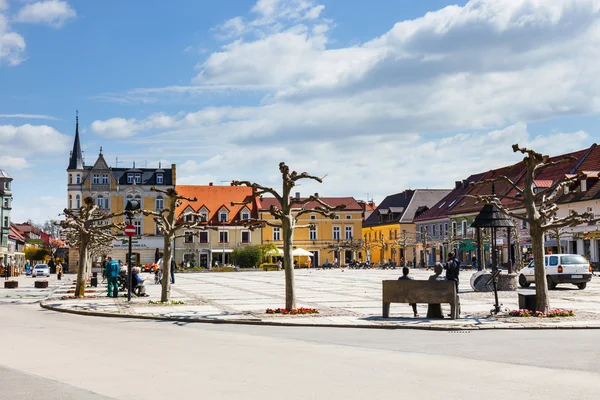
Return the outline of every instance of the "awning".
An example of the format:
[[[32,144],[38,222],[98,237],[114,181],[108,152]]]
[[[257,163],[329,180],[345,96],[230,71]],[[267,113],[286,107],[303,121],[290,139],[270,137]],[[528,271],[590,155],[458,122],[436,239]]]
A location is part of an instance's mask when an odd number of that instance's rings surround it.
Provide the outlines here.
[[[222,249],[214,248],[210,251],[212,251],[212,253],[217,253],[215,254],[222,253],[230,253],[234,250],[232,249],[226,249],[228,248]]]
[[[303,256],[312,257],[313,255],[314,254],[310,252],[301,248],[297,248],[292,251],[292,255],[295,256]]]
[[[283,256],[284,254],[283,250],[278,248],[277,249],[273,249],[265,253],[265,255],[270,256]]]

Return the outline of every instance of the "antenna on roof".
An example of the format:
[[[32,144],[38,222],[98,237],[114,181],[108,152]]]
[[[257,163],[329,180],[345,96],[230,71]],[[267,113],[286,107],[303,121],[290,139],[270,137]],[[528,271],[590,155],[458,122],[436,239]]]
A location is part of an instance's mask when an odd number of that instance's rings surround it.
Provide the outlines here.
[[[118,168],[118,164],[123,163],[122,161],[119,161],[119,157],[117,155],[115,163],[115,168]]]
[[[147,167],[147,160],[144,160],[143,164],[144,163],[142,167]]]

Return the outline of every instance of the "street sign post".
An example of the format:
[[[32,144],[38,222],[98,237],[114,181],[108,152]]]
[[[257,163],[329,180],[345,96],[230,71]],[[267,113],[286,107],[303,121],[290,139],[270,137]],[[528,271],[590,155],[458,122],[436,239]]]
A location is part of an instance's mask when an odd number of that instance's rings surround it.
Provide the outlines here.
[[[124,230],[125,235],[129,236],[130,237],[134,236],[136,232],[136,230],[135,226],[130,224],[125,227]]]

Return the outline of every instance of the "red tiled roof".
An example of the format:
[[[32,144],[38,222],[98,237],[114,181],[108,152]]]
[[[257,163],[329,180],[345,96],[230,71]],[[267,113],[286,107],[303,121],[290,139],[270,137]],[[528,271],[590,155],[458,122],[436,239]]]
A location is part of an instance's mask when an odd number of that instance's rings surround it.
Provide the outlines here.
[[[341,205],[346,205],[345,211],[362,211],[363,209],[356,200],[352,197],[319,197],[319,199],[330,206],[335,207]],[[276,207],[280,207],[279,201],[274,198],[270,197],[264,197],[260,202],[260,211],[267,211],[270,209],[271,205],[275,205]],[[311,209],[318,206],[322,206],[316,202],[310,202],[306,204],[306,209]],[[302,201],[307,198],[301,198]]]
[[[179,194],[191,198],[195,197],[199,200],[195,202],[182,201],[176,210],[176,215],[180,216],[188,206],[195,212],[199,212],[202,207],[206,208],[209,214],[208,221],[214,223],[218,222],[218,212],[222,207],[226,207],[229,211],[229,223],[239,218],[238,214],[246,206],[250,211],[252,219],[257,217],[257,209],[253,200],[252,192],[252,188],[241,186],[193,186],[179,185],[175,188]],[[247,202],[250,201],[247,205],[231,205],[232,202]]]
[[[9,234],[9,238],[20,241],[25,242],[26,238],[25,237],[13,223],[11,223],[10,226]]]
[[[552,186],[553,182],[552,180],[536,180],[538,179],[534,180],[534,185],[539,188],[549,188]]]

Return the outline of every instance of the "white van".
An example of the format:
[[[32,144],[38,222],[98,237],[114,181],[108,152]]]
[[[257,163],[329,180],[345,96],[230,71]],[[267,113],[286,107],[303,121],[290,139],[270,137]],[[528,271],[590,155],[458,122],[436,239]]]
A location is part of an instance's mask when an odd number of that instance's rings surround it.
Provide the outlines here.
[[[554,255],[544,255],[546,273],[546,277],[549,289],[555,289],[557,284],[567,283],[576,285],[580,289],[584,289],[592,277],[592,268],[589,262],[583,256],[575,254],[558,254]],[[519,278],[519,283],[521,287],[529,287],[531,283],[535,283],[534,268],[534,261],[520,271]]]

